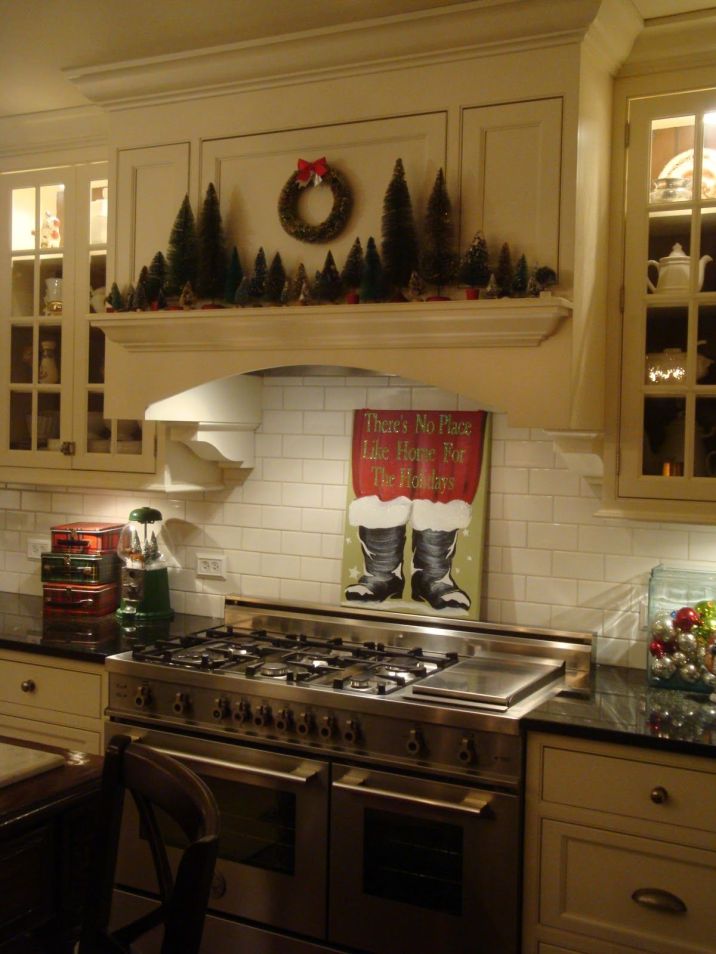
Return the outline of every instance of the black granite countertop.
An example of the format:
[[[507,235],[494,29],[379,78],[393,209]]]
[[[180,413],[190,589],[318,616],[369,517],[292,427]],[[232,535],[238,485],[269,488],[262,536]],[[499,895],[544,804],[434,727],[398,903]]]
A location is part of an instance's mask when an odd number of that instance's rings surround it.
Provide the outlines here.
[[[147,641],[194,632],[221,623],[222,619],[182,614],[176,614],[173,620],[147,625],[132,631],[122,626],[113,614],[104,617],[54,616],[42,616],[42,597],[4,593],[0,593],[0,648],[103,663],[107,656],[129,650],[137,638]]]
[[[523,720],[524,729],[548,731],[588,738],[716,757],[716,702],[710,701],[708,694],[649,687],[645,671],[611,666],[594,666],[589,690],[585,696],[560,695],[535,708]]]
[[[648,687],[645,671],[600,665],[594,667],[588,690],[578,696],[560,695],[538,706],[522,720],[525,729],[557,732],[594,739],[653,747],[716,757],[716,703],[710,701],[707,695]],[[130,650],[137,638],[147,641],[195,632],[220,623],[223,619],[177,614],[173,620],[143,627],[133,632],[123,628],[113,614],[106,617],[43,617],[41,597],[0,593],[0,648],[103,663],[107,656]]]

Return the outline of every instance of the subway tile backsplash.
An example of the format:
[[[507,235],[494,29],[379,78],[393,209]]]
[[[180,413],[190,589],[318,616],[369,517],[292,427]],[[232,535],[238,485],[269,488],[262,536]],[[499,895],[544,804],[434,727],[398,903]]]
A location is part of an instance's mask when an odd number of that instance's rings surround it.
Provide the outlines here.
[[[177,611],[221,616],[224,593],[336,603],[340,598],[340,570],[351,440],[352,409],[359,407],[449,409],[476,407],[454,395],[395,378],[329,375],[270,377],[264,379],[263,420],[256,436],[256,466],[242,481],[202,495],[164,496],[95,490],[85,494],[70,489],[0,485],[0,590],[41,595],[39,564],[26,558],[28,539],[48,535],[50,526],[75,520],[125,520],[133,506],[150,502],[162,511],[173,541],[172,604]],[[488,621],[596,631],[599,661],[643,668],[646,655],[644,626],[649,572],[658,563],[696,561],[716,567],[716,528],[598,519],[599,491],[568,469],[543,431],[510,427],[504,414],[494,414],[489,515],[481,616]],[[195,576],[197,552],[215,549],[226,554],[226,580],[208,580]]]

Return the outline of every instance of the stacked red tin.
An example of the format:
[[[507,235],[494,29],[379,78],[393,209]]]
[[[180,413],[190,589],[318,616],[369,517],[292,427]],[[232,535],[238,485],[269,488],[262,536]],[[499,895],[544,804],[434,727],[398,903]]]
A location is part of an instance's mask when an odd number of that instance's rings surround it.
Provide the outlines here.
[[[115,611],[119,602],[119,579],[121,564],[116,549],[123,524],[80,522],[51,527],[51,552],[41,555],[41,578],[43,585],[43,612],[47,615],[103,616]]]

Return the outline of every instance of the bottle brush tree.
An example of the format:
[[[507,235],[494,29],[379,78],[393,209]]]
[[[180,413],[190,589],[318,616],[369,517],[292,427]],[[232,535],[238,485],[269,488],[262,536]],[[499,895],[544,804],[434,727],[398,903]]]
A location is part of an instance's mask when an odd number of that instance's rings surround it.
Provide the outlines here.
[[[147,293],[150,303],[158,302],[160,297],[165,287],[167,279],[167,262],[163,253],[159,250],[153,257],[148,269],[147,289]]]
[[[340,296],[342,291],[342,282],[331,251],[329,250],[326,256],[323,268],[320,273],[320,278],[315,289],[315,296],[321,301],[336,302]]]
[[[286,277],[285,269],[283,265],[280,253],[276,252],[267,273],[265,294],[269,302],[277,305],[281,303],[281,298]]]
[[[255,259],[253,274],[250,280],[250,294],[252,299],[259,301],[263,298],[266,292],[267,270],[267,261],[263,247],[260,247]]]
[[[364,260],[363,275],[360,288],[360,302],[375,302],[384,299],[384,278],[382,264],[374,238],[370,236],[367,242]]]
[[[236,292],[240,284],[243,277],[243,271],[236,246],[233,246],[227,270],[224,294],[224,299],[231,304],[235,303]]]
[[[359,236],[357,237],[351,247],[347,256],[340,276],[343,287],[347,292],[355,294],[361,285],[364,267],[364,256]]]
[[[442,167],[438,172],[426,209],[424,228],[424,245],[421,260],[420,273],[425,281],[436,286],[439,296],[442,288],[453,280],[457,269],[458,259],[455,247],[454,231],[451,206]]]
[[[529,270],[526,257],[523,253],[518,260],[514,273],[513,284],[513,290],[516,296],[523,296],[526,294],[529,280]]]
[[[508,297],[512,294],[514,279],[514,270],[512,262],[510,246],[506,241],[501,247],[495,272],[495,279],[498,290],[499,297]]]
[[[222,297],[225,289],[227,267],[225,241],[218,197],[213,183],[209,183],[204,201],[197,221],[197,246],[198,252],[197,265],[196,292],[200,298],[207,298],[214,301]]]
[[[484,288],[489,281],[490,273],[488,262],[488,250],[486,240],[482,231],[477,231],[462,258],[457,276],[459,282],[473,288]]]
[[[188,195],[185,195],[174,222],[170,235],[167,256],[167,291],[171,294],[179,294],[187,282],[194,284],[196,279],[197,261],[197,247],[196,224]]]
[[[395,163],[391,179],[386,190],[383,203],[381,257],[386,283],[395,290],[407,286],[413,271],[418,267],[418,244],[412,206],[402,161],[399,157]]]

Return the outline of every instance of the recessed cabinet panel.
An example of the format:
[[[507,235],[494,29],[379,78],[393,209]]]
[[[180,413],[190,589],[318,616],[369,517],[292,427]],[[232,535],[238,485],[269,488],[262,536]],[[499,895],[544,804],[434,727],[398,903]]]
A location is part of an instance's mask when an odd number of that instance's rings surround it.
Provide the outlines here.
[[[461,248],[468,245],[477,229],[483,229],[492,257],[495,261],[503,242],[509,242],[514,262],[524,253],[529,264],[547,265],[558,271],[559,265],[559,232],[562,99],[548,99],[467,109],[463,114],[463,142],[461,162]]]
[[[627,165],[621,421],[618,490],[620,497],[705,501],[714,499],[716,466],[716,218],[716,124],[711,121],[716,104],[716,90],[634,100],[630,106],[630,145]]]
[[[158,250],[166,255],[170,233],[182,201],[189,189],[189,142],[119,151],[117,175],[116,278],[120,288],[130,282],[135,283],[142,267],[149,264]],[[195,216],[198,211],[193,203]]]
[[[400,117],[206,141],[201,154],[202,201],[210,181],[218,190],[228,247],[237,246],[244,270],[250,270],[260,246],[270,258],[278,249],[285,268],[292,271],[302,262],[310,275],[322,268],[329,246],[340,270],[355,238],[360,236],[363,247],[371,234],[380,243],[383,198],[397,159],[401,157],[416,219],[420,223],[439,167],[445,167],[446,116],[442,113]],[[353,208],[345,230],[328,243],[314,244],[299,241],[283,229],[276,209],[281,190],[296,170],[299,157],[311,162],[322,157],[346,178],[353,196]],[[333,200],[330,188],[326,184],[306,187],[300,197],[299,214],[309,224],[318,224],[330,214]]]

